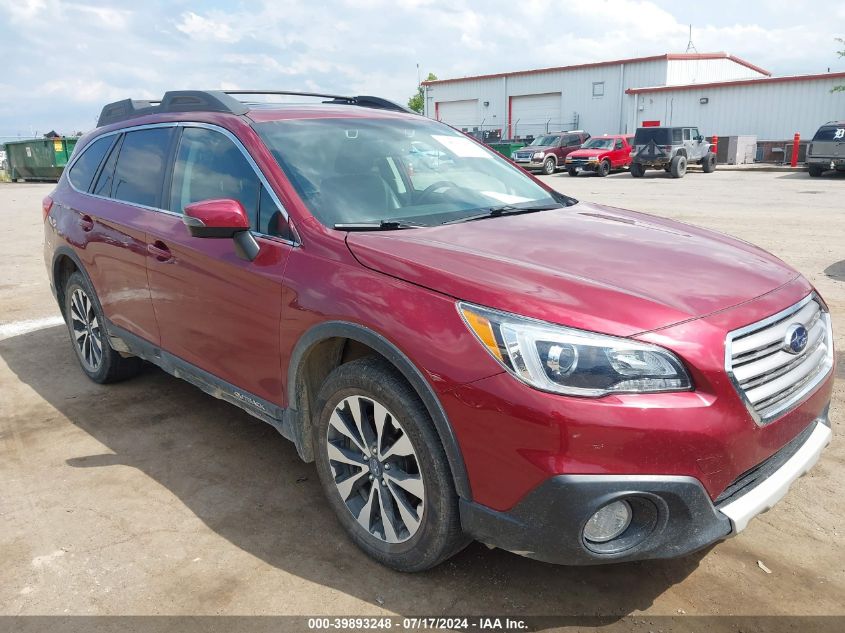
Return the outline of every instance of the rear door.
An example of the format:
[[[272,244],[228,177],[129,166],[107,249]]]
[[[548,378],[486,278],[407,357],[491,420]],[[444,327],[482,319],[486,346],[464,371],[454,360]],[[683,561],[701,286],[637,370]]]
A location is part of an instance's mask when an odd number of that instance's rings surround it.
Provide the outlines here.
[[[826,125],[821,127],[815,135],[812,141],[812,149],[811,156],[818,157],[845,158],[845,123],[837,125]]]
[[[175,129],[171,124],[111,134],[93,143],[109,144],[108,151],[88,182],[85,171],[91,169],[83,162],[89,151],[100,150],[94,144],[74,163],[69,173],[69,181],[79,195],[70,200],[85,238],[84,248],[77,251],[91,278],[106,317],[111,323],[155,344],[159,344],[159,333],[147,282],[146,261],[147,250],[146,229],[148,217],[159,204],[162,184]],[[80,194],[80,187],[85,187],[85,195]]]
[[[280,344],[281,297],[284,268],[293,245],[285,211],[243,146],[229,131],[205,124],[184,124],[175,154],[170,181],[165,187],[165,211],[158,213],[147,228],[153,251],[148,258],[148,273],[155,311],[161,331],[161,346],[166,351],[238,389],[231,392],[237,398],[264,412],[268,410],[261,400],[278,405],[282,403]],[[215,198],[231,198],[240,201],[251,218],[251,226],[261,249],[255,261],[245,261],[237,256],[232,239],[204,239],[191,237],[182,222],[183,209],[188,203]]]

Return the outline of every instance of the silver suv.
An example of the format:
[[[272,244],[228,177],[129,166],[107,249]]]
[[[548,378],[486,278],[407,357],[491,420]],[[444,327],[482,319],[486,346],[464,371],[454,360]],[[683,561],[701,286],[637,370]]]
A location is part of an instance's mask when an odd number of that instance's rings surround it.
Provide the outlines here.
[[[806,159],[810,177],[819,177],[827,170],[845,171],[845,121],[832,121],[820,126],[809,146]]]
[[[646,169],[663,169],[674,178],[682,178],[685,174],[689,163],[699,163],[705,173],[712,173],[716,167],[716,156],[711,150],[711,146],[699,132],[698,127],[680,126],[678,127],[646,127],[638,128],[635,134],[631,156],[630,174],[634,177],[642,177]]]

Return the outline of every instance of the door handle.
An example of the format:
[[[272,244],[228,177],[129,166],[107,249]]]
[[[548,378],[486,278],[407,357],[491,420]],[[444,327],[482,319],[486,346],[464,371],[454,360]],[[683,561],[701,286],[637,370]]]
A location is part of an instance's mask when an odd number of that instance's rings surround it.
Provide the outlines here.
[[[168,262],[173,260],[173,255],[169,248],[162,242],[157,240],[153,243],[147,245],[148,252],[160,262]]]
[[[92,231],[94,227],[94,222],[92,218],[87,214],[83,214],[80,218],[80,225],[83,231],[88,232]]]

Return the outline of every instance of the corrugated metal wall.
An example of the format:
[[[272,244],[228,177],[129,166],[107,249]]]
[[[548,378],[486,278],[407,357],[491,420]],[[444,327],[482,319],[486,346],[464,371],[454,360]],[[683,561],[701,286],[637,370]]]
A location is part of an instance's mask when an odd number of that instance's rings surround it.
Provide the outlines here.
[[[718,59],[690,60],[669,60],[665,85],[680,85],[696,83],[717,82],[743,79],[762,78],[767,76],[725,57]],[[648,87],[645,83],[639,87]]]
[[[479,111],[474,127],[486,129],[501,129],[504,137],[508,136],[508,97],[561,92],[560,113],[552,112],[536,121],[511,121],[511,135],[520,133],[521,124],[531,124],[523,128],[530,131],[542,124],[554,129],[568,128],[574,124],[594,134],[633,131],[634,119],[629,103],[632,99],[624,93],[627,88],[666,85],[666,59],[641,62],[537,73],[509,75],[484,79],[470,79],[428,86],[426,93],[426,116],[436,118],[437,103],[478,99]],[[602,96],[593,96],[594,83],[601,85]],[[556,120],[549,122],[550,117]]]
[[[637,94],[642,110],[636,110],[638,124],[645,120],[658,120],[667,125],[697,125],[706,135],[756,135],[759,140],[774,139],[791,139],[796,131],[804,138],[810,138],[822,123],[835,119],[845,119],[845,93],[830,93],[831,88],[842,80],[822,79],[818,80],[799,80],[695,89],[676,90]],[[699,103],[702,98],[709,100],[706,104]]]

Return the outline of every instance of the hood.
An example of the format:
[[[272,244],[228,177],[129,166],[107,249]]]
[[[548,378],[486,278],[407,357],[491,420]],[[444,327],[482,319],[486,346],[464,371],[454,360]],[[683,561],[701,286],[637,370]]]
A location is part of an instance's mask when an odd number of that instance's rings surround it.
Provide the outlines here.
[[[596,157],[604,153],[611,151],[610,149],[605,149],[593,148],[585,149],[581,148],[583,149],[578,149],[570,153],[569,156],[573,158],[582,157]]]
[[[569,208],[512,216],[506,216],[437,227],[387,232],[348,233],[347,245],[358,261],[368,268],[474,303],[564,325],[626,337],[720,311],[769,292],[796,278],[799,274],[777,258],[756,247],[721,234],[648,215],[580,202]]]

